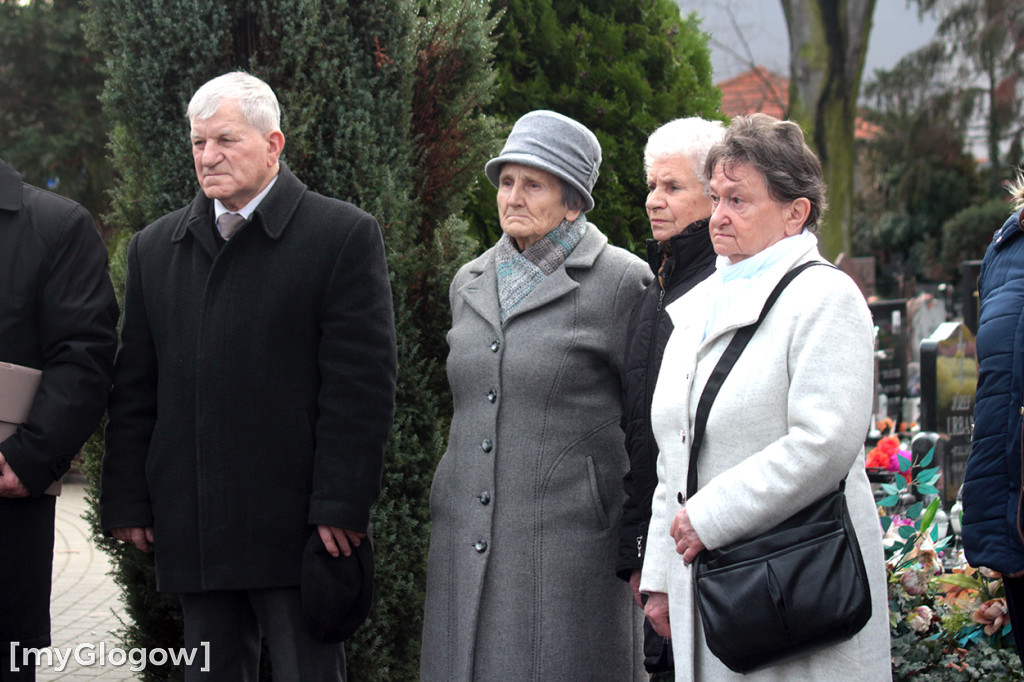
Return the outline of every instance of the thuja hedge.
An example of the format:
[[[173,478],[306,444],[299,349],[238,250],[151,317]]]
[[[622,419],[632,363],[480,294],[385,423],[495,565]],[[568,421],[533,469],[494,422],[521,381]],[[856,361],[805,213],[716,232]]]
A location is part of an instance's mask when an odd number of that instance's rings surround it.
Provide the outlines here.
[[[282,104],[286,162],[312,190],[351,201],[376,215],[384,230],[399,334],[399,383],[395,422],[387,453],[381,499],[373,514],[377,564],[376,603],[371,617],[347,645],[350,677],[359,680],[415,679],[418,665],[426,547],[429,535],[428,488],[446,437],[451,403],[444,377],[445,333],[450,321],[446,291],[455,269],[475,252],[457,215],[484,161],[497,148],[496,126],[480,113],[492,90],[493,21],[485,2],[456,0],[236,0],[218,3],[169,0],[158,5],[120,0],[91,0],[86,30],[91,45],[104,55],[106,83],[102,101],[111,124],[110,152],[119,176],[111,190],[112,208],[106,222],[118,231],[111,245],[112,269],[119,291],[123,282],[123,250],[129,236],[156,218],[189,202],[197,189],[188,148],[188,125],[182,114],[191,95],[206,80],[229,70],[244,69],[272,84]],[[122,634],[127,647],[178,646],[181,640],[180,608],[175,597],[155,592],[151,556],[104,538],[97,530],[96,541],[114,560],[114,578],[123,589],[127,618]],[[87,446],[84,466],[91,476],[94,521],[101,442],[96,438]],[[147,680],[173,679],[181,673],[167,667],[146,669]]]

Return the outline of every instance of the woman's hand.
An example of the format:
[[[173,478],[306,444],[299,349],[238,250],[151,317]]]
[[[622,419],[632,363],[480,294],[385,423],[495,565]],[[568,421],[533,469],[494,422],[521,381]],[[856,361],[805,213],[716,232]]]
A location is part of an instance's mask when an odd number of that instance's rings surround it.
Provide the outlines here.
[[[641,577],[641,570],[636,570],[632,572],[629,580],[629,584],[635,601],[640,608],[644,607],[639,589]]]
[[[650,622],[655,632],[664,637],[671,637],[671,631],[669,617],[669,604],[667,594],[659,592],[654,592],[649,594],[645,609],[645,615]]]
[[[670,534],[676,542],[676,552],[682,555],[685,564],[689,565],[705,547],[690,522],[685,506],[675,515],[670,528]]]

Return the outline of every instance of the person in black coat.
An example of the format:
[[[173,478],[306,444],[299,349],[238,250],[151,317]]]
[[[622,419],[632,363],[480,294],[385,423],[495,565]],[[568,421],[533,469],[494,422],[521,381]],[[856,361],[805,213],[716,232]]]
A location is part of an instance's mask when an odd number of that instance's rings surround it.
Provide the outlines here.
[[[366,538],[371,507],[379,495],[384,451],[392,423],[396,383],[396,343],[391,294],[381,231],[375,218],[350,204],[311,192],[279,159],[284,143],[277,100],[268,84],[239,71],[216,78],[198,89],[188,108],[194,163],[201,190],[191,204],[163,217],[134,236],[129,246],[122,347],[117,357],[102,472],[101,521],[105,532],[155,554],[158,590],[182,595],[186,649],[207,642],[213,679],[256,679],[262,631],[266,636],[276,679],[344,680],[343,645],[315,640],[302,616],[300,584],[304,546],[315,533],[331,556],[347,555]],[[197,678],[199,664],[186,667],[186,680]]]
[[[107,252],[91,217],[80,204],[24,183],[19,174],[0,160],[0,362],[42,371],[28,416],[9,437],[0,437],[0,681],[35,680],[34,656],[28,665],[18,649],[45,647],[50,644],[49,605],[53,554],[55,496],[43,493],[68,470],[74,456],[96,428],[106,407],[116,346],[117,303],[107,270]],[[4,377],[10,368],[0,369],[0,391],[7,395]],[[4,413],[0,420],[12,424]]]
[[[616,573],[629,582],[637,605],[643,607],[639,587],[654,490],[657,484],[656,466],[658,450],[650,425],[651,400],[657,380],[663,352],[673,325],[663,309],[715,271],[716,257],[708,230],[708,219],[712,212],[712,202],[707,192],[703,169],[708,150],[722,137],[724,130],[720,123],[694,117],[670,121],[652,133],[645,148],[645,165],[648,187],[646,210],[651,223],[653,238],[647,241],[648,262],[656,277],[634,306],[629,322],[626,351],[622,425],[630,458],[630,469],[623,481],[627,496],[619,529],[620,547]],[[670,641],[656,634],[645,620],[645,666],[649,672],[673,671]]]

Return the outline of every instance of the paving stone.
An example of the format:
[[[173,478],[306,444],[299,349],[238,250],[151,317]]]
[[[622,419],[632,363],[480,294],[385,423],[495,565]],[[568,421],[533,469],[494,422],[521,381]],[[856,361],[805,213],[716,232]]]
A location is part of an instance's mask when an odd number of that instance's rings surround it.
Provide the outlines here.
[[[108,574],[111,567],[108,557],[92,544],[89,525],[83,516],[87,509],[85,483],[67,482],[56,505],[54,560],[51,597],[52,647],[74,652],[76,648],[85,645],[78,658],[87,661],[91,652],[97,659],[101,643],[107,651],[122,647],[114,633],[120,628],[124,612],[119,589]],[[116,681],[140,679],[127,666],[99,665],[81,665],[72,652],[64,669],[56,671],[56,659],[53,667],[40,667],[37,671],[37,681],[107,680]]]

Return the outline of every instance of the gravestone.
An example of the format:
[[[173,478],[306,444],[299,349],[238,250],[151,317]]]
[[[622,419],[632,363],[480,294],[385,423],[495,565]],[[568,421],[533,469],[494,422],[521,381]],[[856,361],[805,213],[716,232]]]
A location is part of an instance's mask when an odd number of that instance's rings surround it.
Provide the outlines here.
[[[944,504],[948,507],[954,502],[962,481],[967,458],[970,451],[973,425],[973,412],[978,374],[975,336],[963,322],[947,322],[940,325],[932,335],[921,344],[921,430],[938,433],[935,455],[935,465],[939,466],[942,476],[937,486]]]
[[[898,424],[902,419],[902,402],[907,389],[908,336],[909,332],[906,299],[868,302],[877,332],[877,402],[880,407],[884,405],[885,414],[877,414],[878,417],[887,416]]]
[[[906,366],[906,391],[903,403],[902,418],[908,425],[920,422],[920,398],[921,390],[920,367],[920,346],[941,324],[947,321],[947,309],[944,300],[924,291],[908,301],[908,319],[906,323],[909,328],[909,354]]]
[[[910,350],[909,362],[920,362],[920,346],[923,341],[930,337],[941,324],[947,321],[947,310],[944,300],[937,298],[929,293],[922,293],[908,301],[908,308],[910,335],[909,342]]]
[[[876,266],[874,257],[850,257],[841,253],[835,262],[835,266],[851,277],[857,285],[865,299],[875,296],[876,284]]]
[[[979,309],[978,281],[982,263],[980,259],[961,262],[962,283],[961,283],[963,314],[964,322],[973,334],[977,333]]]

